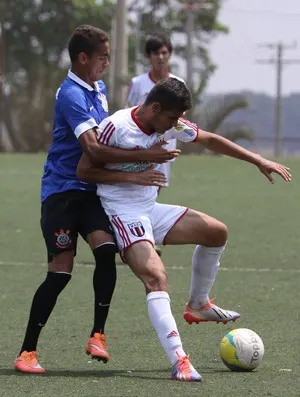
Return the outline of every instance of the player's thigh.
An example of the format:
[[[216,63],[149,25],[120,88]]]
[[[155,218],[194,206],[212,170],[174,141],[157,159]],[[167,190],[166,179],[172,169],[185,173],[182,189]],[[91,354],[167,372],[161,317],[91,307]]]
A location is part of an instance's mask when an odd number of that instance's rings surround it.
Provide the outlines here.
[[[177,221],[167,234],[164,241],[165,244],[175,245],[180,244],[197,244],[210,247],[215,247],[224,245],[226,243],[228,231],[225,224],[210,216],[200,212],[190,209],[188,209],[184,215]]]
[[[92,250],[99,246],[108,242],[114,242],[114,236],[113,229],[110,223],[109,219],[104,210],[101,204],[99,197],[93,192],[85,192],[82,196],[82,200],[80,204],[80,214],[79,231],[82,236],[89,244]]]
[[[77,232],[77,222],[78,218],[74,204],[74,191],[69,191],[49,196],[42,204],[41,215],[41,227],[46,245],[47,249],[49,268],[52,271],[64,271],[68,272],[72,271],[73,261],[76,251],[78,233]]]
[[[156,202],[151,213],[151,221],[153,228],[153,232],[155,244],[165,244],[165,238],[168,233],[187,211],[187,208],[182,206],[157,203]]]
[[[143,283],[145,287],[147,293],[158,291],[167,291],[167,277],[166,273],[165,268],[160,258],[156,252],[152,244],[148,241],[140,241],[128,247],[124,250],[124,256],[127,262],[131,269],[135,274]]]

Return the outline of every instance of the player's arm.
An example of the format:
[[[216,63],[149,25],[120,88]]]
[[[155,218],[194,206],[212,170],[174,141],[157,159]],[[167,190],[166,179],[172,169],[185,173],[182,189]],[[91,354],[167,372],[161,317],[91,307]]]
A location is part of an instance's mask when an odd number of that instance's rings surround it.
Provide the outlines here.
[[[199,129],[197,125],[181,117],[178,122],[177,126],[168,131],[164,135],[165,140],[177,138],[183,142],[198,142],[207,149],[211,151],[251,163],[257,166],[262,173],[268,178],[270,182],[274,182],[271,174],[274,172],[281,176],[286,181],[291,181],[291,176],[290,169],[283,165],[268,160],[257,154],[246,149],[219,135]]]
[[[274,172],[281,176],[285,181],[291,181],[291,176],[290,169],[287,167],[278,163],[272,162],[253,152],[244,148],[237,144],[217,134],[212,133],[198,129],[197,136],[197,141],[203,146],[207,149],[213,152],[229,156],[256,165],[263,174],[268,178],[270,182],[274,182],[271,174]]]
[[[180,149],[168,150],[164,149],[162,144],[158,144],[148,149],[136,151],[116,148],[105,145],[98,142],[97,137],[98,125],[87,109],[86,99],[84,93],[75,87],[71,89],[60,97],[58,93],[60,111],[70,126],[81,145],[84,153],[89,157],[94,164],[104,164],[110,162],[118,163],[144,161],[156,163],[164,163],[176,157],[180,153]]]
[[[85,130],[79,137],[79,141],[85,154],[89,157],[94,164],[99,165],[107,163],[128,163],[141,161],[145,161],[158,164],[166,162],[173,159],[179,155],[180,151],[179,149],[167,150],[163,148],[164,143],[160,142],[147,149],[141,150],[128,150],[111,147],[98,142],[96,132],[97,128]]]
[[[81,180],[90,183],[110,183],[132,183],[147,186],[163,186],[166,182],[166,178],[164,174],[152,168],[152,167],[145,171],[139,172],[126,172],[113,170],[109,170],[102,167],[97,166],[91,162],[90,158],[85,154],[83,154],[78,164],[77,169],[77,177]]]

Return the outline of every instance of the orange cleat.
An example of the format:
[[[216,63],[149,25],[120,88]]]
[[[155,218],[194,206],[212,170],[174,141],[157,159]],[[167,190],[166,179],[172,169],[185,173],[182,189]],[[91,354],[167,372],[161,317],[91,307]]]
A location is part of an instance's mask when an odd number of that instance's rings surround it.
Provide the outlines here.
[[[92,337],[87,341],[86,348],[86,353],[92,357],[92,359],[95,359],[104,363],[107,363],[110,357],[107,351],[106,340],[106,338],[104,334],[98,333],[94,333],[93,337]]]
[[[179,356],[177,352],[176,353],[178,357],[178,360],[172,368],[171,379],[174,380],[189,382],[199,382],[203,381],[201,376],[195,369],[192,365],[190,361],[188,356]]]
[[[37,359],[36,351],[26,352],[28,351],[24,351],[15,359],[14,366],[15,370],[25,373],[38,374],[42,374],[46,372],[46,370],[40,366],[40,365]]]

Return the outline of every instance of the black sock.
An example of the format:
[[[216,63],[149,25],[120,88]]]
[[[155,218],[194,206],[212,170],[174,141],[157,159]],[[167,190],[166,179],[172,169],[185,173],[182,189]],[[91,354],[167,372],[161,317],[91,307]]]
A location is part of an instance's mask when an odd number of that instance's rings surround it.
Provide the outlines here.
[[[104,329],[109,310],[109,306],[114,292],[116,281],[116,266],[115,262],[116,246],[112,243],[108,243],[100,246],[93,250],[93,252],[96,262],[93,278],[93,283],[95,300],[94,305],[94,325],[91,334],[92,337],[95,332],[100,333],[104,333]]]
[[[29,319],[23,344],[20,353],[24,351],[35,351],[40,333],[43,327],[46,323],[55,305],[59,295],[71,279],[71,274],[67,273],[58,273],[48,272],[46,278],[37,290],[34,296],[31,307]]]

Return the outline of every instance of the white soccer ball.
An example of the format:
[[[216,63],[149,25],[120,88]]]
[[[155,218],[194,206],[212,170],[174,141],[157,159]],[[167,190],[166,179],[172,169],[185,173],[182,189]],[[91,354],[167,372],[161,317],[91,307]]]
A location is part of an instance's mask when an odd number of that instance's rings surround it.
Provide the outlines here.
[[[240,328],[231,331],[223,337],[221,344],[220,353],[222,360],[227,367],[233,371],[251,371],[257,367],[262,361],[264,354],[264,344],[260,337],[252,330],[244,328]]]

